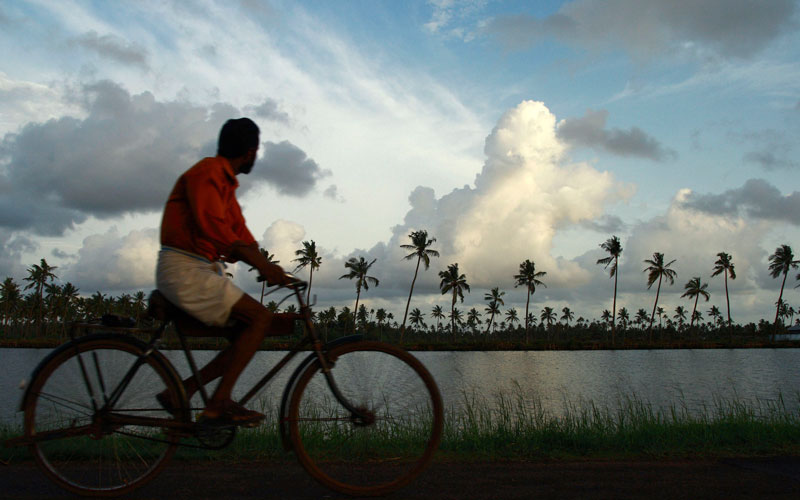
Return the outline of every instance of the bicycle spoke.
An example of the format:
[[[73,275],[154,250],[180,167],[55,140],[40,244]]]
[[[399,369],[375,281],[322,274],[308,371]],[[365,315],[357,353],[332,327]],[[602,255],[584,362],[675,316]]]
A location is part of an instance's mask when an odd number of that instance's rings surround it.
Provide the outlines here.
[[[98,336],[78,340],[43,367],[39,376],[31,382],[34,395],[26,405],[25,412],[26,435],[33,436],[54,432],[51,439],[35,440],[35,458],[48,476],[66,489],[81,494],[120,494],[134,489],[153,477],[174,452],[178,437],[169,434],[166,439],[157,439],[162,428],[157,422],[175,419],[162,408],[155,407],[155,393],[165,389],[175,394],[180,392],[166,370],[164,357],[157,353],[142,358],[143,350],[135,342],[121,336]],[[91,422],[85,433],[71,432],[57,433],[58,429],[77,427],[83,422]],[[93,398],[101,398],[106,402],[100,413],[94,414]],[[125,375],[138,362],[139,366],[132,377]]]
[[[331,394],[323,375],[314,364],[300,377],[290,407],[290,433],[301,463],[317,480],[338,491],[353,495],[370,495],[387,493],[405,484],[418,474],[429,460],[438,443],[441,430],[441,400],[432,378],[418,361],[400,349],[375,342],[358,342],[335,349],[330,356],[335,361],[333,373],[338,389],[349,404],[359,412],[352,416]]]

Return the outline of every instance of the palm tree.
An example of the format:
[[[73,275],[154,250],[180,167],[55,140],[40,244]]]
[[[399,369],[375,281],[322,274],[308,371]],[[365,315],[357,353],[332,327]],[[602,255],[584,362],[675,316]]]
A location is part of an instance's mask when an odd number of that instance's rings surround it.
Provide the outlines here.
[[[302,241],[303,248],[296,250],[294,255],[299,256],[291,262],[298,262],[298,264],[294,271],[295,272],[307,266],[308,266],[310,270],[306,301],[308,305],[310,298],[310,292],[312,285],[314,270],[320,268],[322,257],[317,253],[316,245],[314,240]]]
[[[417,260],[414,277],[413,277],[401,327],[400,340],[402,342],[405,329],[406,319],[412,295],[420,264],[420,262],[424,263],[425,270],[428,270],[431,257],[439,257],[439,252],[428,248],[437,240],[433,238],[428,239],[427,231],[423,230],[419,230],[410,233],[409,238],[411,238],[412,244],[400,245],[401,248],[413,251],[403,259],[407,260],[412,260],[415,256]]]
[[[514,275],[515,283],[515,288],[519,286],[525,286],[527,291],[525,318],[525,342],[528,343],[529,323],[528,319],[529,313],[529,303],[531,294],[535,293],[536,285],[547,287],[544,283],[538,279],[545,276],[547,272],[537,272],[533,261],[527,259],[519,265],[519,273]]]
[[[724,278],[726,297],[727,311],[728,325],[732,336],[732,324],[730,314],[730,307],[728,287],[728,278],[735,279],[736,277],[734,266],[731,256],[723,251],[717,254],[718,258],[714,265],[713,271],[711,277],[724,273]]]
[[[721,314],[718,307],[716,305],[712,305],[710,309],[708,311],[709,316],[714,320],[714,323],[718,326],[722,322],[721,318]]]
[[[635,320],[634,320],[638,325],[643,326],[646,321],[647,321],[648,317],[646,310],[643,308],[639,308],[635,316]]]
[[[649,265],[643,272],[648,272],[648,290],[657,279],[658,283],[657,292],[648,330],[649,341],[652,341],[652,324],[654,320],[656,307],[658,303],[662,278],[666,277],[670,284],[674,284],[674,280],[677,275],[675,271],[668,267],[675,262],[675,259],[664,265],[664,255],[658,252],[654,252],[653,259],[646,259],[644,262]]]
[[[30,274],[23,280],[31,282],[25,287],[25,291],[31,288],[35,288],[36,308],[37,310],[36,317],[39,333],[41,329],[43,297],[44,286],[47,282],[52,281],[58,277],[52,271],[58,268],[55,266],[49,266],[44,258],[42,258],[39,265],[35,264],[26,271]]]
[[[678,330],[680,331],[682,328],[686,318],[686,312],[684,306],[677,306],[675,309],[675,314],[673,317],[678,323]]]
[[[796,269],[800,263],[800,260],[794,260],[793,252],[790,246],[784,244],[777,248],[774,254],[769,257],[770,264],[769,268],[771,276],[775,279],[783,273],[783,278],[778,301],[778,306],[776,309],[776,314],[772,339],[774,342],[776,333],[778,326],[778,320],[782,298],[786,277],[791,269]]]
[[[387,313],[384,308],[380,308],[376,310],[375,316],[379,329],[379,339],[383,340],[382,339],[382,329],[383,323],[387,318]]]
[[[484,300],[490,301],[484,311],[491,314],[486,331],[487,336],[491,330],[494,318],[497,313],[499,313],[499,306],[504,305],[503,295],[506,293],[499,291],[499,287],[495,287],[491,289],[490,293],[485,294]]]
[[[441,278],[440,287],[442,295],[452,291],[451,311],[452,323],[452,330],[455,341],[455,320],[453,315],[453,311],[457,299],[459,298],[463,304],[463,290],[470,292],[470,288],[467,282],[464,274],[460,274],[458,263],[448,265],[447,271],[439,271],[439,277]]]
[[[614,291],[611,315],[612,321],[612,346],[615,342],[615,325],[616,303],[618,276],[618,260],[622,250],[620,239],[616,236],[611,237],[599,246],[607,252],[610,256],[597,260],[597,264],[603,264],[605,269],[611,264],[609,276],[614,278]]]
[[[69,321],[70,311],[77,300],[79,296],[79,289],[75,287],[72,283],[68,282],[60,289],[63,310],[61,311],[62,317],[62,327],[60,335],[66,333],[66,326]],[[137,317],[137,326],[138,324],[138,315]],[[140,292],[143,296],[144,292]]]
[[[367,262],[363,257],[356,258],[352,256],[348,261],[344,263],[344,267],[350,270],[347,274],[340,276],[339,279],[355,279],[356,283],[357,297],[354,310],[357,314],[359,304],[361,289],[368,290],[371,282],[375,286],[379,286],[379,279],[367,275],[370,268],[377,259],[373,259],[371,262]],[[353,327],[355,332],[356,326],[356,316],[354,313],[353,318]]]
[[[697,309],[697,304],[700,296],[704,297],[707,302],[711,296],[706,290],[709,284],[703,284],[700,277],[694,277],[684,285],[685,293],[680,296],[683,297],[695,298],[690,324],[690,328],[693,326],[695,313]]]
[[[445,318],[445,316],[442,309],[440,305],[435,305],[437,306],[434,306],[431,312],[432,317],[436,319],[437,320],[437,324],[436,328],[437,330],[441,330],[440,324],[440,320],[444,318]]]
[[[458,325],[460,326],[463,322],[463,316],[461,312],[458,308],[453,308],[451,311],[450,317],[452,322],[453,322],[453,326]],[[455,332],[454,335],[455,337]]]
[[[9,323],[12,316],[16,311],[21,303],[22,297],[21,291],[18,284],[10,277],[6,277],[2,284],[0,286],[0,304],[2,304],[3,310],[2,326],[7,326]]]
[[[411,324],[416,328],[419,328],[421,325],[424,329],[424,322],[423,317],[425,315],[421,312],[419,308],[415,308],[411,311],[409,320],[410,319]]]
[[[540,314],[540,319],[542,323],[547,323],[548,329],[551,327],[553,322],[556,321],[556,315],[553,308],[545,306],[542,310]]]
[[[518,314],[515,308],[511,308],[506,311],[505,316],[510,328],[513,328],[515,323],[519,323],[520,321],[518,317]]]
[[[569,326],[569,322],[573,319],[574,319],[574,314],[570,309],[570,308],[565,306],[562,310],[562,315],[560,319],[566,322],[567,326]]]
[[[265,257],[268,262],[273,264],[277,264],[281,261],[274,259],[275,255],[269,253],[265,248],[260,248],[259,250],[261,254]],[[262,285],[260,303],[263,305],[266,284],[267,284],[266,280],[262,281]],[[256,267],[252,267],[247,271],[252,271],[257,269]]]
[[[601,316],[601,320],[603,320],[606,324],[607,325],[612,322],[611,313],[609,310],[606,309],[602,311]]]
[[[663,307],[659,306],[656,310],[656,314],[658,315],[659,319],[659,329],[661,329],[662,319],[665,313],[665,309],[664,311]]]
[[[476,326],[480,323],[480,319],[481,313],[474,307],[468,311],[467,316],[467,324],[472,327],[474,334],[476,331]]]
[[[618,319],[620,319],[622,326],[623,331],[626,329],[628,322],[630,318],[628,311],[626,307],[621,307],[617,314]],[[624,339],[623,337],[623,341],[624,343]]]

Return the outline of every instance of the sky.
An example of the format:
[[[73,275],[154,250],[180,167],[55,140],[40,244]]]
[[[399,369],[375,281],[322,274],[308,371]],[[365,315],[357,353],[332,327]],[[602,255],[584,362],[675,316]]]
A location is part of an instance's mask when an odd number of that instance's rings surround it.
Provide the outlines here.
[[[606,256],[599,245],[615,234],[622,242],[618,307],[652,310],[656,286],[648,290],[644,261],[660,251],[678,274],[673,285],[663,287],[658,303],[672,314],[676,306],[693,306],[682,294],[691,277],[708,284],[712,299],[698,308],[706,315],[712,304],[725,311],[723,276],[710,277],[718,252],[730,253],[738,276],[730,285],[732,319],[741,323],[772,318],[781,282],[768,275],[768,257],[783,243],[800,251],[800,6],[793,0],[585,0],[538,2],[477,0],[386,1],[8,1],[0,5],[0,275],[23,281],[29,267],[45,257],[63,283],[72,282],[86,296],[98,291],[111,295],[153,288],[161,209],[177,177],[201,158],[214,155],[219,128],[226,119],[249,115],[261,128],[261,150],[252,174],[240,177],[238,196],[252,234],[289,271],[303,241],[315,240],[323,262],[312,283],[318,307],[354,305],[355,283],[341,278],[348,257],[377,259],[369,273],[381,282],[361,294],[367,308],[385,308],[401,320],[415,266],[402,248],[412,231],[427,230],[441,255],[420,271],[411,305],[427,313],[437,304],[449,310],[450,298],[439,293],[439,272],[456,262],[472,288],[458,308],[485,308],[484,296],[493,286],[505,291],[505,307],[524,310],[526,294],[512,279],[526,258],[547,274],[532,299],[531,310],[570,308],[578,318],[594,319],[611,306],[613,281],[597,260]],[[246,265],[230,266],[236,284],[255,295],[261,289]],[[800,310],[796,271],[787,280],[785,300]]]

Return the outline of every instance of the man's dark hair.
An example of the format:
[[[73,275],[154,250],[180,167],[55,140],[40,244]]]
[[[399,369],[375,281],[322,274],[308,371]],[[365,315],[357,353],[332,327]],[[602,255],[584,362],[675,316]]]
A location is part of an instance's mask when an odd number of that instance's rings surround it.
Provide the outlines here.
[[[220,132],[218,143],[218,155],[229,159],[243,156],[249,149],[258,147],[259,139],[259,127],[250,119],[245,117],[237,119],[229,119],[223,126]]]

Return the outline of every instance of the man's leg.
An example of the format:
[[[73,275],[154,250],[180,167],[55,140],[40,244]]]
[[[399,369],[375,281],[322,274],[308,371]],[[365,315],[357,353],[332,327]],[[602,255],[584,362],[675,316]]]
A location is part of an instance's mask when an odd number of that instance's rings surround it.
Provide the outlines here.
[[[246,293],[232,308],[231,317],[245,324],[244,330],[234,339],[232,344],[222,352],[203,369],[204,372],[214,362],[214,367],[209,371],[209,375],[216,374],[216,370],[223,369],[222,378],[208,405],[206,415],[212,418],[218,416],[221,409],[231,398],[231,393],[236,381],[252,358],[260,345],[271,324],[273,315],[262,305]],[[207,380],[205,374],[202,374],[203,381]]]

